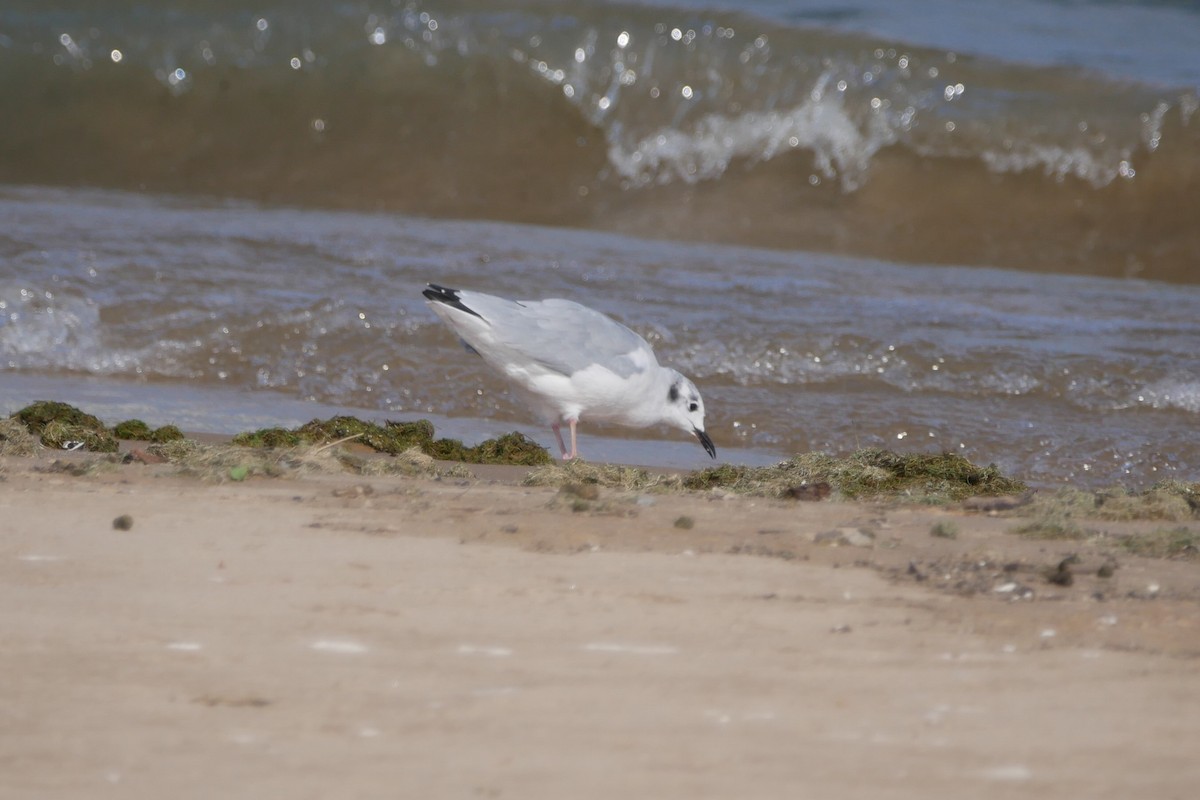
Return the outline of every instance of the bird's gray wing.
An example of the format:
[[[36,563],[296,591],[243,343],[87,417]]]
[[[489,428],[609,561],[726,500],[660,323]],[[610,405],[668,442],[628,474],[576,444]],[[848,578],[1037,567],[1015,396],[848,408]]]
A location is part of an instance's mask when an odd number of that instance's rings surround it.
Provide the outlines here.
[[[460,295],[463,304],[481,317],[490,326],[494,342],[551,370],[568,376],[594,365],[599,365],[622,377],[628,377],[657,363],[651,348],[640,335],[602,313],[568,300],[558,299],[518,302],[483,294],[463,291]]]

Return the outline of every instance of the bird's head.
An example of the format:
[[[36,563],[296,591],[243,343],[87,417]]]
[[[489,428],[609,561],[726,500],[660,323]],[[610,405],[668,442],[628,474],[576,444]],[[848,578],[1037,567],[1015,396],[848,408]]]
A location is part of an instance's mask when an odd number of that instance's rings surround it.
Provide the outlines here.
[[[665,421],[695,436],[710,456],[716,458],[715,446],[705,431],[705,413],[703,400],[694,384],[682,374],[672,371],[672,379],[668,388]]]

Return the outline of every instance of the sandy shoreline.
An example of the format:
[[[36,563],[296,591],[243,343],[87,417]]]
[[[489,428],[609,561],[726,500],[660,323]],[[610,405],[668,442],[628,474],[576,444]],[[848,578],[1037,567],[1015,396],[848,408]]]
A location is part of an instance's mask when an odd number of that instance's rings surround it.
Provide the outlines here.
[[[1097,575],[1114,552],[1088,541],[1033,541],[1011,534],[1015,519],[963,511],[856,503],[801,503],[706,494],[642,495],[603,490],[586,507],[550,488],[521,486],[522,470],[477,470],[478,480],[327,475],[213,484],[167,474],[165,465],[128,464],[80,477],[50,466],[60,453],[2,460],[0,535],[0,795],[16,797],[564,797],[897,797],[1188,797],[1200,779],[1194,746],[1200,735],[1200,588],[1196,564],[1119,555],[1111,578]],[[1070,554],[1070,586],[1046,577]],[[954,525],[954,539],[929,535],[938,521]],[[130,514],[130,530],[113,529],[113,519]],[[1149,523],[1102,523],[1115,532]]]

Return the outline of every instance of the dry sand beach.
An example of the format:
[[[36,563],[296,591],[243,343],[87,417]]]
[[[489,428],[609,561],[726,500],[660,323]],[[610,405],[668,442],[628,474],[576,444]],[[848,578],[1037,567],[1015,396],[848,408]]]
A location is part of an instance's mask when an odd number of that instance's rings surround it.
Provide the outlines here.
[[[5,0],[0,10],[0,342],[0,800],[434,798],[1151,799],[1200,797],[1200,130],[1200,3],[1093,0],[988,3],[780,0],[355,0],[165,1]],[[703,394],[683,431],[611,429],[584,413],[579,450],[595,463],[531,472],[554,440],[506,379],[472,357],[421,296],[430,282],[468,292],[580,302],[629,328]],[[547,364],[590,375],[598,328],[563,321]],[[31,420],[20,415],[47,398],[77,404]]]
[[[3,460],[0,487],[0,795],[7,797],[680,797],[1191,797],[1200,779],[1195,747],[1200,738],[1200,593],[1196,562],[1143,558],[1107,544],[1108,539],[1163,527],[1150,522],[1095,522],[1084,541],[1033,540],[1013,534],[1022,513],[874,503],[784,501],[707,492],[666,494],[524,486],[522,468],[472,467],[476,479],[329,474],[214,482],[179,475],[169,464],[116,463],[75,475],[99,455],[43,453]]]

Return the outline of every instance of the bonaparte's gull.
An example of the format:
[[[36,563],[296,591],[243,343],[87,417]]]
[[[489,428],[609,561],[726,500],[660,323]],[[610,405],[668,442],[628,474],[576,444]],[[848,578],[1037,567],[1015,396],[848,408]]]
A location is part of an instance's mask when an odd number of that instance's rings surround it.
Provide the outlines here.
[[[696,436],[710,457],[716,458],[715,447],[704,429],[704,404],[693,382],[675,370],[660,366],[649,344],[638,334],[600,312],[568,300],[514,301],[473,291],[462,291],[431,284],[422,292],[432,310],[459,335],[467,347],[530,396],[531,404],[551,424],[564,459],[577,458],[576,425],[582,417],[640,428],[664,422]],[[560,430],[562,423],[569,425],[571,445],[568,451]]]

